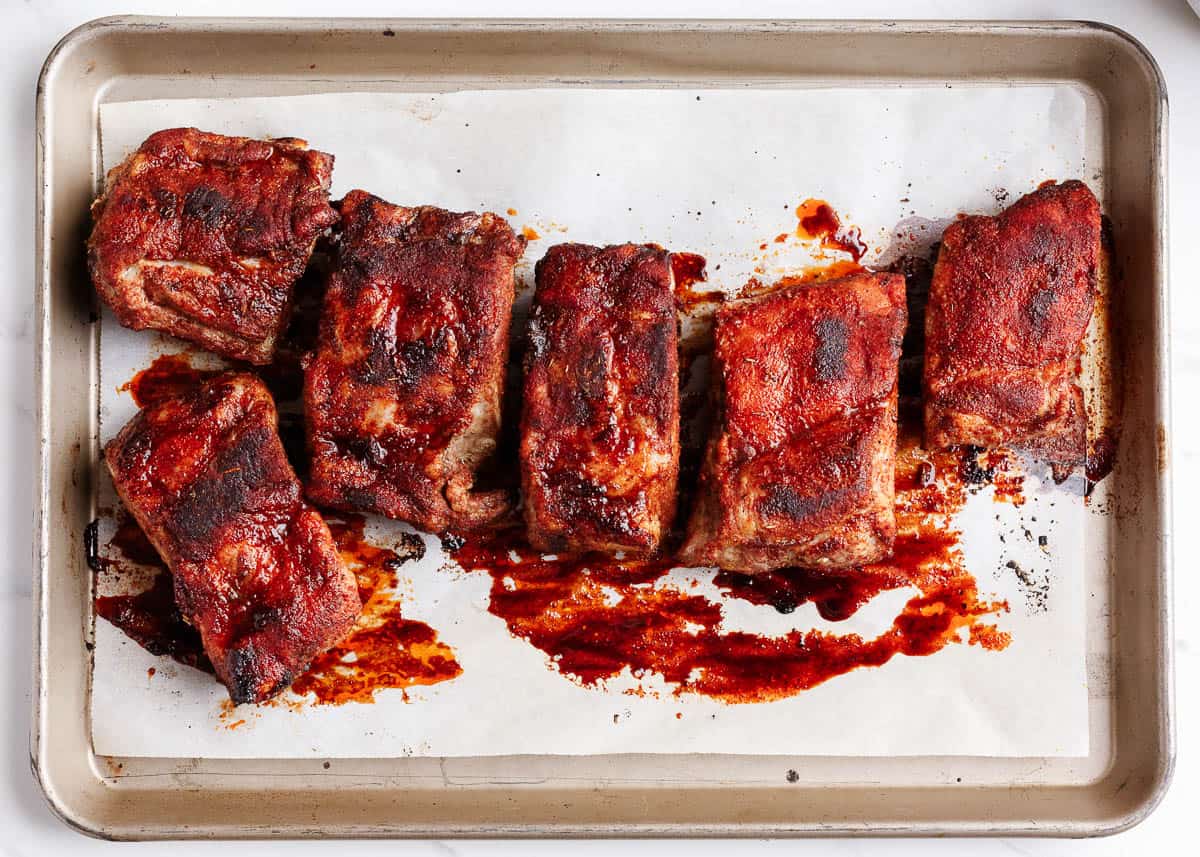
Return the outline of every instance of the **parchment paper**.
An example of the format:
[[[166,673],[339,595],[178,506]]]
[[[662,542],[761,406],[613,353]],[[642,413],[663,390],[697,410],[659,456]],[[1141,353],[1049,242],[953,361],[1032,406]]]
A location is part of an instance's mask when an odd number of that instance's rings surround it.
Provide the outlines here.
[[[542,90],[149,101],[101,105],[104,168],[108,169],[157,129],[186,125],[247,136],[298,136],[335,155],[334,197],[359,186],[397,203],[430,203],[457,210],[514,210],[510,222],[536,230],[518,274],[528,284],[533,264],[552,243],[646,241],[706,255],[712,285],[735,291],[752,275],[765,280],[831,255],[793,241],[776,245],[773,237],[796,229],[794,207],[809,196],[828,200],[869,244],[868,266],[909,250],[925,251],[955,212],[993,212],[1047,178],[1082,177],[1103,195],[1098,107],[1070,86],[945,88],[674,90]],[[488,576],[448,572],[439,541],[426,535],[426,557],[399,569],[406,616],[428,622],[455,651],[464,674],[435,686],[380,692],[372,704],[222,708],[228,695],[210,676],[149,654],[104,620],[96,621],[91,720],[95,750],[104,755],[218,757],[369,757],[415,755],[690,753],[880,755],[1083,756],[1088,749],[1082,542],[1090,514],[1075,486],[1055,486],[1035,473],[1026,478],[1024,507],[993,502],[991,488],[974,495],[958,518],[964,554],[984,597],[1007,599],[1013,609],[996,620],[1013,642],[1001,653],[963,644],[920,659],[898,656],[881,668],[857,670],[783,701],[739,706],[669,691],[638,697],[620,692],[633,681],[613,681],[605,691],[581,687],[554,671],[543,653],[508,633],[502,620],[487,613]],[[158,354],[183,347],[165,336],[123,330],[107,311],[102,319],[101,434],[106,442],[137,410],[120,386]],[[874,637],[886,629],[913,590],[885,591],[847,622],[825,622],[809,604],[788,615],[733,599],[725,601],[725,626],[769,635],[807,627]],[[1006,560],[1041,569],[1050,585],[1044,604],[1032,605]],[[400,524],[372,518],[368,531],[383,544]],[[117,505],[107,474],[101,475],[101,506]],[[706,579],[700,592],[720,601],[721,593]],[[1001,534],[1032,533],[1001,544]],[[1034,537],[1052,533],[1044,549]],[[104,520],[102,542],[114,525]]]

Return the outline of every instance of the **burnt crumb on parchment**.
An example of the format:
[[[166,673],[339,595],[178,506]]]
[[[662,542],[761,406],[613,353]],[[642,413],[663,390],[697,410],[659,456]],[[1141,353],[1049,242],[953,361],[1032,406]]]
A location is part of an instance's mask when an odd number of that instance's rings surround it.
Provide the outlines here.
[[[797,771],[793,769],[789,769],[786,774],[786,779],[788,783],[795,783],[799,781],[799,775]]]
[[[452,533],[446,533],[441,538],[441,545],[446,552],[451,553],[462,548],[467,542],[466,538],[460,535]]]
[[[1014,573],[1018,580],[1028,608],[1035,613],[1044,613],[1048,608],[1048,603],[1050,588],[1050,579],[1049,568],[1041,571],[1031,568],[1027,568],[1014,560],[1009,560],[1004,563],[1004,567]]]
[[[983,466],[980,462],[980,457],[984,451],[982,447],[972,446],[965,446],[963,452],[960,463],[960,474],[964,482],[970,486],[980,486],[992,483],[994,476],[994,468]]]
[[[385,562],[390,566],[396,567],[410,561],[418,561],[425,556],[425,544],[421,537],[415,533],[400,533],[391,549],[394,556]]]

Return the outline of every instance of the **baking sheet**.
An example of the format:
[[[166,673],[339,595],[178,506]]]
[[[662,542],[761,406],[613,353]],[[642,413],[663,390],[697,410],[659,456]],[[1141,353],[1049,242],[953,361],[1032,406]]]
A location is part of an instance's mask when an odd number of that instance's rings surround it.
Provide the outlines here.
[[[767,279],[829,256],[807,244],[771,240],[795,227],[794,207],[808,196],[829,200],[872,248],[867,264],[926,245],[956,211],[991,211],[1046,178],[1084,177],[1103,198],[1098,112],[1081,91],[1066,85],[1016,87],[607,91],[554,90],[334,96],[106,104],[100,109],[104,162],[109,167],[158,128],[183,125],[253,136],[296,135],[335,155],[334,194],[362,186],[396,202],[432,202],[453,209],[515,210],[512,223],[537,230],[519,274],[528,281],[533,263],[551,242],[648,240],[706,255],[713,284],[736,291],[752,275]],[[1083,535],[1089,513],[1073,486],[1055,487],[1029,477],[1022,508],[991,501],[990,488],[971,497],[959,519],[967,562],[985,595],[1007,600],[1013,609],[996,620],[1013,640],[1003,653],[955,644],[929,658],[896,658],[882,668],[856,671],[784,701],[732,706],[629,677],[602,690],[581,687],[555,672],[541,652],[508,634],[502,621],[486,612],[488,576],[446,573],[439,543],[426,537],[426,557],[400,568],[406,617],[427,621],[455,651],[464,674],[440,685],[379,693],[373,705],[241,707],[231,719],[222,689],[208,676],[151,656],[102,620],[96,624],[92,700],[92,736],[98,754],[131,756],[294,757],[666,752],[856,755],[1080,756],[1087,753],[1087,690],[1084,666]],[[101,336],[101,440],[107,441],[133,413],[133,402],[117,388],[159,353],[179,346],[160,336],[122,330],[106,313]],[[885,629],[910,592],[885,592],[846,623],[826,623],[807,605],[790,614],[725,600],[726,626],[776,634],[800,627],[874,635]],[[1003,565],[1009,558],[1046,568],[1050,587],[1044,604],[1029,604],[1019,580]],[[1047,553],[1033,541],[1002,544],[999,536],[1054,518]],[[394,524],[372,519],[372,534],[385,543]],[[115,505],[105,476],[100,506]],[[628,695],[635,683],[651,694]]]

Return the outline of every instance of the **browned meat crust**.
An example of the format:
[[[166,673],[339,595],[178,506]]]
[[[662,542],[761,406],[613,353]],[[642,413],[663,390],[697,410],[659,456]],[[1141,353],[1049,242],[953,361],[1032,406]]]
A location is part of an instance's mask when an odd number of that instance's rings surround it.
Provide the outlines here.
[[[308,148],[303,140],[285,139],[266,141],[226,136],[185,128],[160,131],[148,138],[134,154],[108,172],[106,193],[93,204],[94,227],[88,243],[89,267],[95,288],[123,325],[138,330],[151,328],[191,341],[227,357],[264,365],[272,360],[276,339],[288,322],[294,281],[303,273],[317,236],[337,219],[327,200],[334,157]]]
[[[510,511],[513,498],[505,491],[473,492],[476,471],[496,447],[514,289],[514,267],[523,252],[524,240],[495,214],[457,214],[433,207],[397,207],[361,191],[352,191],[342,202],[336,261],[325,300],[318,347],[306,370],[305,404],[312,463],[307,495],[319,505],[384,514],[432,531],[479,529]]]
[[[329,530],[320,515],[302,500],[300,485],[286,458],[277,431],[277,410],[264,384],[252,375],[227,373],[211,380],[195,391],[145,408],[106,446],[105,457],[119,494],[173,572],[176,599],[182,614],[200,632],[206,653],[235,703],[264,701],[290,685],[315,657],[343,639],[362,610],[355,578],[341,560]]]
[[[536,268],[537,286],[529,323],[529,345],[526,357],[520,459],[529,542],[545,551],[604,551],[655,552],[668,532],[675,516],[679,453],[678,330],[669,253],[658,246],[629,244],[599,248],[576,243],[551,247]]]
[[[894,494],[897,400],[897,366],[906,318],[904,277],[894,274],[858,274],[820,284],[799,286],[722,306],[716,313],[714,383],[719,410],[703,464],[697,502],[679,558],[687,564],[750,572],[793,566],[835,569],[875,561],[889,555],[895,538]]]
[[[1099,205],[1091,191],[1079,181],[1070,181],[1028,194],[996,217],[972,216],[952,224],[944,233],[931,287],[927,311],[924,379],[926,443],[934,447],[962,444],[985,446],[1007,445],[1027,449],[1052,464],[1068,469],[1082,463],[1086,450],[1086,414],[1078,380],[1082,340],[1092,315],[1100,253],[1101,228]]]

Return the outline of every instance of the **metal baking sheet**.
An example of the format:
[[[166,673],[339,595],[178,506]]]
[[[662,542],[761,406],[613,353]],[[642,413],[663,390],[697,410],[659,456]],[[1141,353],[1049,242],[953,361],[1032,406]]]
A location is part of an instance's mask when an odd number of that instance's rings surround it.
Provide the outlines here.
[[[1165,308],[1164,91],[1154,63],[1128,36],[1091,24],[540,22],[233,21],[123,18],[94,22],[69,35],[50,56],[39,85],[39,243],[41,485],[37,537],[41,576],[34,765],[55,810],[83,830],[112,837],[576,834],[1027,833],[1079,835],[1115,831],[1145,816],[1166,787],[1173,753],[1170,711],[1169,517]],[[1103,104],[1107,200],[1125,289],[1119,294],[1117,364],[1127,389],[1122,450],[1108,490],[1113,512],[1087,534],[1090,553],[1108,560],[1087,566],[1091,752],[1080,759],[888,758],[741,756],[472,757],[453,759],[226,760],[115,758],[92,753],[86,720],[90,632],[90,578],[83,560],[83,528],[95,516],[97,352],[93,303],[81,259],[88,203],[99,184],[98,104],[108,100],[353,91],[424,91],[561,86],[587,88],[788,87],[1070,82]]]

